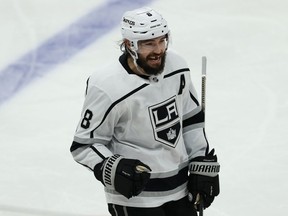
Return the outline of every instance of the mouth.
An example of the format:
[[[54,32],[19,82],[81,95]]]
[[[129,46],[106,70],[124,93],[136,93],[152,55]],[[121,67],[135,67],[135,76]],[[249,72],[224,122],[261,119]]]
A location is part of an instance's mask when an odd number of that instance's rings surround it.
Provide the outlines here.
[[[165,61],[166,57],[166,53],[156,54],[154,53],[147,56],[146,57],[141,59],[142,58],[137,59],[137,63],[147,74],[152,75],[156,75],[160,73],[164,70]]]
[[[156,65],[157,66],[161,64],[162,57],[160,56],[151,56],[147,58],[148,62],[152,65]]]

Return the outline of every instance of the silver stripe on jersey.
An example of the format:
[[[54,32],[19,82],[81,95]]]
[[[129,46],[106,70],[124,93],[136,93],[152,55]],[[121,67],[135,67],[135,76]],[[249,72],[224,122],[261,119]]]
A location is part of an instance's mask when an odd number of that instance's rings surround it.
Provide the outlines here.
[[[186,133],[187,131],[194,130],[198,128],[204,128],[205,126],[205,124],[203,123],[199,123],[191,125],[185,127],[184,129],[183,127],[183,133]]]
[[[201,106],[199,106],[190,112],[184,115],[183,116],[183,120],[185,120],[194,116],[200,112],[201,110]]]
[[[183,163],[179,165],[179,170],[173,170],[173,171],[162,173],[151,173],[151,179],[156,178],[166,178],[171,177],[177,175],[179,171],[180,170],[187,166],[188,166],[188,162],[184,163]]]
[[[98,143],[106,145],[110,142],[109,141],[101,139],[93,138],[88,138],[90,139],[85,138],[81,138],[74,136],[74,141],[82,144],[87,144],[87,145],[91,144]]]

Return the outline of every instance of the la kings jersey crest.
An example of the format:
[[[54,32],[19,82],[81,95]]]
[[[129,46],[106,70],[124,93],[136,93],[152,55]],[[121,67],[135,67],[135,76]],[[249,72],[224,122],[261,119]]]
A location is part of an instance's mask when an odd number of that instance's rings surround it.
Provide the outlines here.
[[[152,125],[154,133],[154,136],[156,140],[164,144],[174,148],[177,144],[179,137],[181,126],[180,119],[177,107],[176,98],[176,96],[173,96],[173,97],[163,102],[149,107],[149,112]]]

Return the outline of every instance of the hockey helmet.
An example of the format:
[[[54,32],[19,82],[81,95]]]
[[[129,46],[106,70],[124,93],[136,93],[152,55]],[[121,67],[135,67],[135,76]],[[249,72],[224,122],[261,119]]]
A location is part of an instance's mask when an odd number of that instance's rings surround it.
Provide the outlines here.
[[[167,23],[167,21],[163,18],[161,14],[152,9],[148,7],[144,7],[142,8],[125,12],[122,18],[121,25],[121,31],[123,39],[128,39],[131,43],[131,47],[132,51],[137,52],[138,48],[137,42],[140,40],[147,40],[159,37],[164,35],[169,34],[169,29]]]

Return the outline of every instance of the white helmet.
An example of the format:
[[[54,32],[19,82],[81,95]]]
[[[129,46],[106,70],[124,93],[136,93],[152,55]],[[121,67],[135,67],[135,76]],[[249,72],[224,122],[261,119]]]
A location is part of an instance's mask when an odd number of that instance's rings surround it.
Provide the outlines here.
[[[165,35],[169,33],[167,22],[159,13],[152,9],[148,7],[144,7],[142,8],[125,12],[122,18],[121,25],[121,30],[123,39],[128,39],[131,43],[131,47],[132,51],[137,52],[138,48],[137,42],[140,40],[146,40],[151,39]]]

